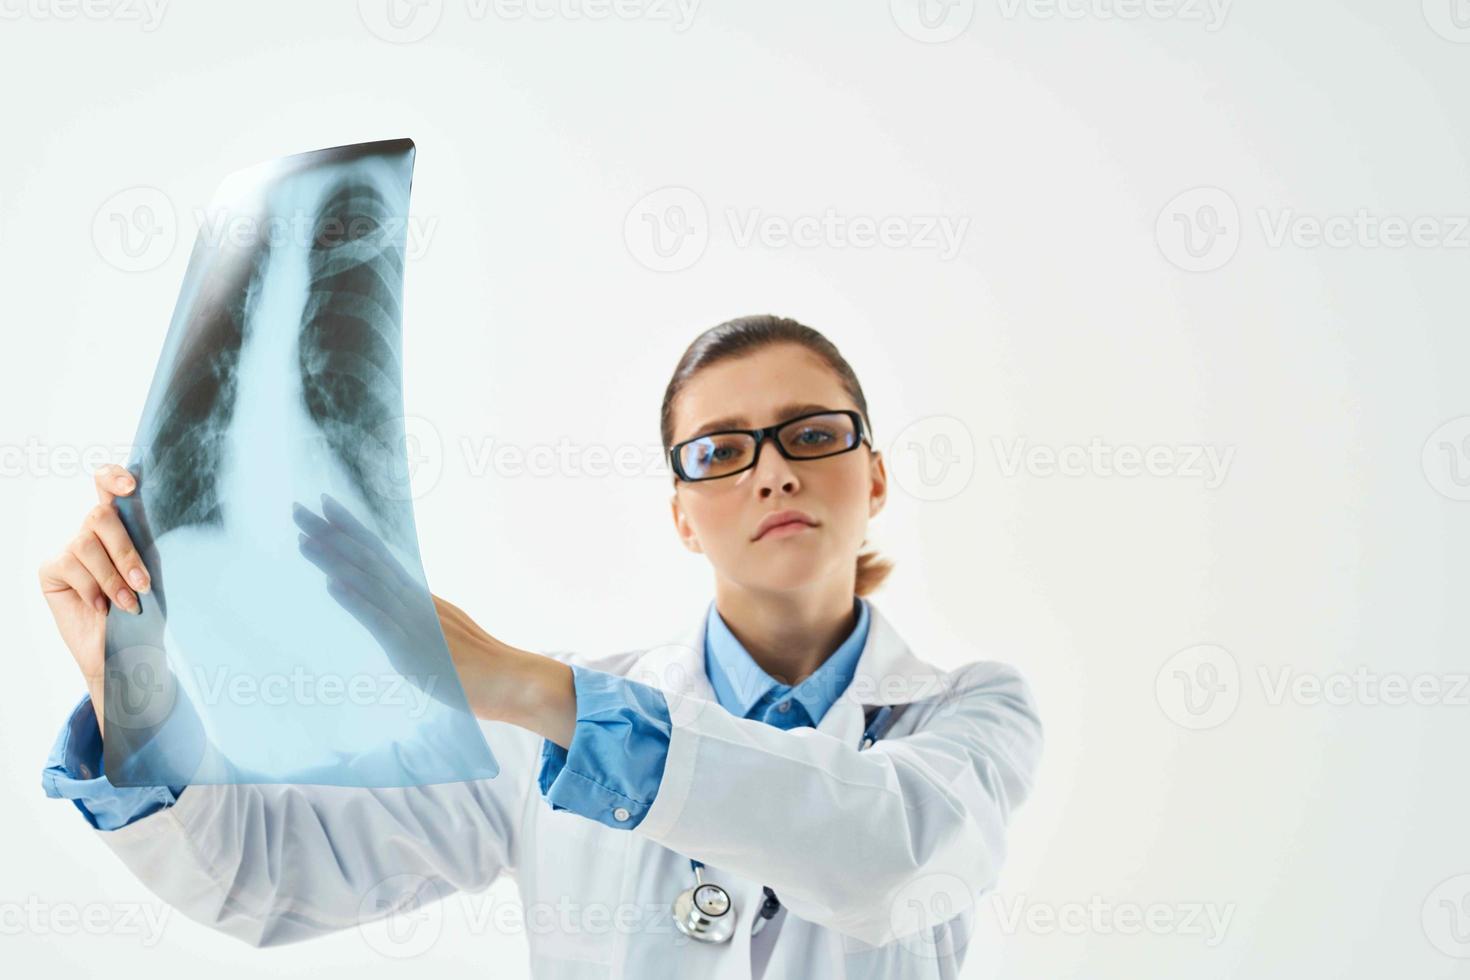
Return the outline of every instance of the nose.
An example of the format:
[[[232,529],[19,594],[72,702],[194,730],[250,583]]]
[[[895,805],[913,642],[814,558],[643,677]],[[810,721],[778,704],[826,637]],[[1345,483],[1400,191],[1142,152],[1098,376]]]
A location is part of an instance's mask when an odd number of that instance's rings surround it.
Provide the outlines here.
[[[772,442],[766,442],[759,447],[756,464],[752,469],[754,486],[759,496],[764,500],[779,491],[789,495],[796,492],[802,486],[791,461],[783,456]]]

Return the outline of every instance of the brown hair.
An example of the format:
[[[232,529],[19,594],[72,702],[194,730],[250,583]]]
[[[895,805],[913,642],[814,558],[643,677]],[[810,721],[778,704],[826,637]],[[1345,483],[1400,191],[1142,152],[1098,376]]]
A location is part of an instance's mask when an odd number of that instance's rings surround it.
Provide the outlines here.
[[[690,344],[678,362],[664,394],[660,416],[661,438],[666,458],[673,441],[673,406],[679,392],[699,371],[716,363],[748,354],[770,345],[783,342],[799,344],[823,359],[836,375],[860,412],[870,437],[872,432],[866,400],[855,373],[834,344],[818,331],[794,320],[770,315],[751,315],[730,320],[704,331]],[[855,595],[869,595],[882,584],[893,568],[893,562],[871,550],[858,553],[856,561]]]

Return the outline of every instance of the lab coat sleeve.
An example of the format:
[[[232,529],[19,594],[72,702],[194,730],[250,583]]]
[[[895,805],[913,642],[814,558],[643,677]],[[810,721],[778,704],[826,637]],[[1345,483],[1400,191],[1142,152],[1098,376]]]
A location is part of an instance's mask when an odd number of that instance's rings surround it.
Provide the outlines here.
[[[101,736],[89,695],[84,694],[67,719],[53,746],[42,774],[42,788],[48,797],[70,799],[91,826],[102,831],[111,831],[173,804],[185,786],[115,787],[103,773]]]
[[[94,832],[150,890],[186,916],[255,947],[285,945],[355,926],[462,891],[486,889],[502,871],[516,867],[520,820],[531,784],[532,735],[502,723],[481,722],[481,729],[502,770],[492,779],[407,787],[371,788],[297,784],[191,785],[174,803],[113,830]]]
[[[636,828],[653,801],[662,778],[670,731],[669,713],[662,691],[627,678],[572,663],[576,704],[576,722],[571,742],[565,749],[548,739],[543,739],[538,783],[542,796],[553,809],[571,811],[615,829]]]
[[[946,922],[995,884],[1005,856],[1008,818],[1029,794],[1041,753],[1042,728],[1029,686],[1013,666],[981,661],[950,674],[942,697],[912,703],[904,710],[920,712],[913,733],[884,738],[865,751],[814,728],[785,730],[732,715],[714,705],[686,699],[675,706],[666,766],[657,797],[635,832],[673,850],[770,886],[791,913],[872,945],[883,945]]]

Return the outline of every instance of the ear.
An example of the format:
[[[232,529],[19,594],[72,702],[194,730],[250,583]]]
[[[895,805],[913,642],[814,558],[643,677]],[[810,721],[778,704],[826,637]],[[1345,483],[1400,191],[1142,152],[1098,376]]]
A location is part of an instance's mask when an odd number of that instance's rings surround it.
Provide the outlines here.
[[[886,465],[880,451],[874,450],[871,454],[873,464],[870,468],[871,477],[870,486],[869,514],[870,518],[877,515],[883,508],[886,502],[888,480],[886,472]]]
[[[694,531],[680,505],[677,491],[670,497],[671,511],[677,532],[683,544],[689,551],[702,554],[703,550]]]

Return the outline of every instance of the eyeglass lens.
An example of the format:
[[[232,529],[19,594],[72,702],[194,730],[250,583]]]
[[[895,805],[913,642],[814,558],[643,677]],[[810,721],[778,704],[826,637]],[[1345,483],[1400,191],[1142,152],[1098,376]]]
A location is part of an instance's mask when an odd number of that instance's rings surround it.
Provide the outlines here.
[[[707,479],[732,474],[751,465],[757,441],[747,433],[715,433],[689,442],[680,449],[679,462],[689,479]],[[839,413],[831,413],[795,420],[782,428],[778,434],[779,442],[790,456],[800,458],[818,458],[843,452],[854,447],[859,440],[851,416]]]

